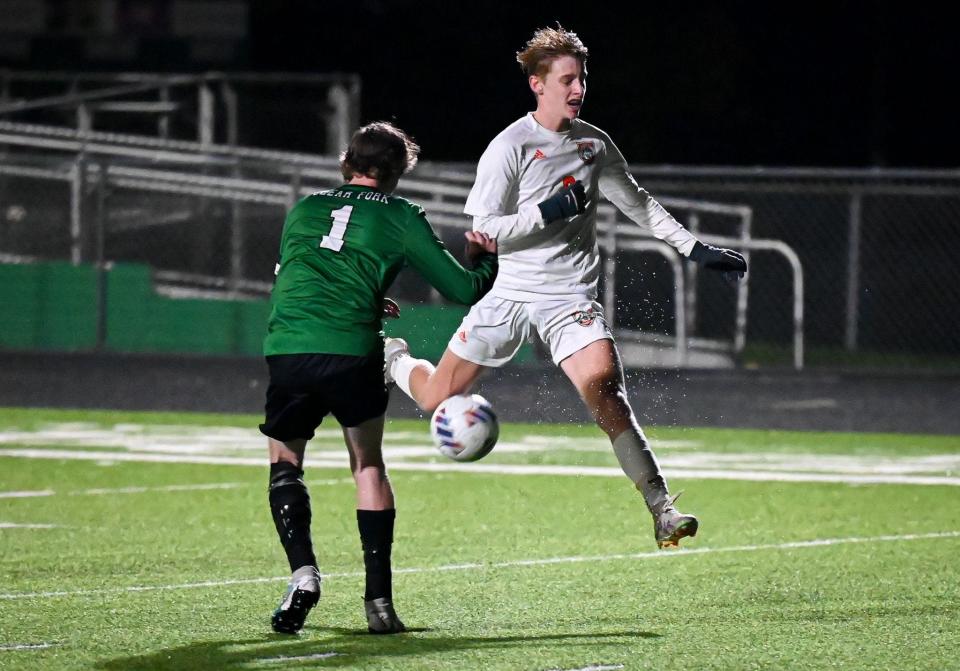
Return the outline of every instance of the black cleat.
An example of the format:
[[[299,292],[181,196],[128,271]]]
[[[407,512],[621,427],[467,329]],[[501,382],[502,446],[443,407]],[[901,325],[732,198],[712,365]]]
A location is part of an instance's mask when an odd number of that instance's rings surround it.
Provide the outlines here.
[[[397,615],[391,602],[385,598],[377,598],[363,602],[368,623],[368,631],[372,634],[392,634],[405,632],[406,628]]]
[[[311,609],[318,603],[320,596],[320,575],[315,567],[307,566],[299,569],[293,574],[284,597],[280,604],[273,614],[271,621],[272,627],[275,632],[289,634],[296,634],[302,629],[306,618]]]

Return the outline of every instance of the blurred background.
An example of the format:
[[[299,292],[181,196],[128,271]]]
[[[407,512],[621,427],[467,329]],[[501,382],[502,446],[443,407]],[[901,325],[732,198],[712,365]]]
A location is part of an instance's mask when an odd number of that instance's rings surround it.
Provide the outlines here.
[[[514,56],[536,28],[558,23],[577,32],[591,51],[584,118],[611,133],[642,185],[703,240],[740,249],[749,257],[751,273],[736,289],[692,267],[606,203],[599,219],[604,267],[601,300],[617,336],[639,413],[646,422],[960,432],[960,278],[955,251],[960,240],[959,104],[949,95],[960,54],[948,20],[922,5],[835,1],[787,8],[769,4],[713,2],[674,6],[409,1],[299,2],[240,0],[0,0],[0,404],[181,408],[258,412],[266,374],[259,354],[284,211],[306,193],[340,183],[336,157],[358,124],[388,118],[411,133],[422,146],[421,165],[401,183],[400,193],[424,205],[434,226],[456,255],[470,223],[461,213],[477,160],[491,138],[534,105]],[[576,398],[561,390],[538,342],[529,344],[513,364],[487,381],[502,400],[511,392],[537,403],[502,403],[511,419],[585,420]],[[403,305],[403,318],[387,328],[408,338],[420,354],[436,359],[465,311],[445,303],[413,273],[403,273],[391,294]]]

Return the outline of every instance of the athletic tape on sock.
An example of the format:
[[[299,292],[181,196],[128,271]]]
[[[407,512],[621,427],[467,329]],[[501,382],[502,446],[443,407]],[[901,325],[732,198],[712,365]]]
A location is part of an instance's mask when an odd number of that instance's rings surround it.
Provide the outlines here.
[[[408,355],[398,357],[393,363],[391,367],[391,375],[394,379],[397,385],[407,396],[416,401],[410,389],[410,378],[414,369],[418,367],[424,367],[427,371],[428,375],[432,375],[436,368],[428,361],[420,359],[416,359]]]

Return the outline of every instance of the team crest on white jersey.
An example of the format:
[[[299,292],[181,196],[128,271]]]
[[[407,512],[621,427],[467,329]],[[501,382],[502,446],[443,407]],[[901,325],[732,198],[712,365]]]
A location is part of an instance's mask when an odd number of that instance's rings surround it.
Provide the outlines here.
[[[583,160],[585,164],[590,164],[596,159],[596,153],[593,141],[578,141],[577,144],[578,154],[581,160]]]
[[[596,318],[596,314],[592,308],[585,310],[576,312],[572,315],[575,322],[584,327],[592,325]]]

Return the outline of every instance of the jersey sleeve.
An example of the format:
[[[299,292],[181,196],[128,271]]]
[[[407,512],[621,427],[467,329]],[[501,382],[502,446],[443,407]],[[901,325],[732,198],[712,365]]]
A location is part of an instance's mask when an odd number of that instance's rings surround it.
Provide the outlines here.
[[[606,150],[599,182],[601,193],[633,221],[641,225],[648,225],[655,238],[663,240],[678,250],[683,256],[688,256],[697,239],[671,215],[644,189],[637,184],[632,175],[622,154],[609,137],[605,137]]]
[[[546,225],[536,204],[527,204],[518,209],[519,185],[519,149],[496,137],[485,150],[478,163],[476,179],[463,211],[474,218],[473,228],[501,241],[522,237],[541,229]]]
[[[409,221],[405,238],[404,253],[407,262],[413,267],[434,287],[446,298],[457,303],[468,305],[475,303],[492,288],[498,269],[497,255],[493,254],[484,254],[478,260],[475,268],[471,270],[464,268],[449,252],[429,224],[423,211],[418,208],[419,212],[413,213]]]

